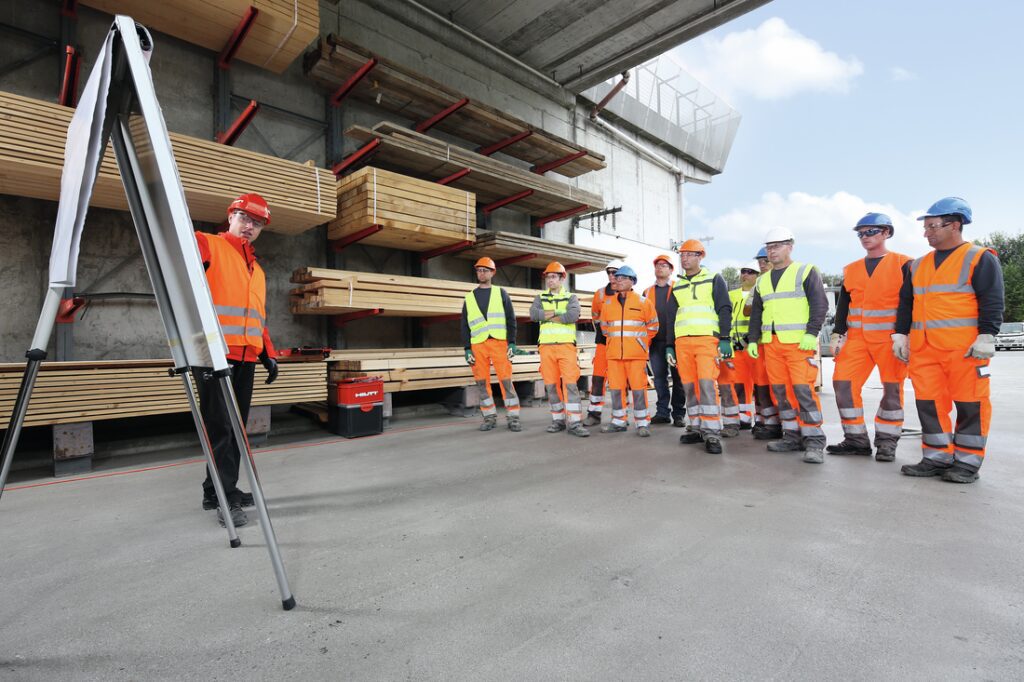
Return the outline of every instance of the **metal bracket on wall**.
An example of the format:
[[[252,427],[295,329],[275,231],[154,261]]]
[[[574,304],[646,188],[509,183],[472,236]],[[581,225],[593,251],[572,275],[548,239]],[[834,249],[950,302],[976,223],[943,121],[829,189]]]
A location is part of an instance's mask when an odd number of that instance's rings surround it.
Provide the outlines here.
[[[381,143],[380,138],[375,138],[367,143],[362,147],[332,167],[332,171],[336,177],[340,177],[344,173],[349,170],[355,170],[356,164],[366,161],[373,155]]]
[[[586,205],[580,205],[575,208],[549,215],[535,220],[533,226],[537,228],[543,228],[546,224],[565,219],[584,211],[589,207]]]
[[[329,101],[331,106],[338,107],[342,102],[363,79],[378,63],[376,58],[372,57],[358,69],[332,94]]]
[[[332,322],[334,326],[339,327],[343,326],[353,321],[370,317],[378,316],[384,312],[383,309],[376,308],[374,309],[363,310],[339,315],[332,316]]]
[[[248,104],[242,112],[226,130],[221,132],[216,135],[216,142],[227,145],[233,145],[253,120],[260,107],[260,103],[253,99]]]
[[[255,20],[259,13],[259,11],[256,7],[250,6],[243,15],[231,36],[218,56],[217,64],[220,69],[226,70],[230,68],[231,62],[249,33]]]
[[[76,48],[68,44],[65,48],[65,61],[62,81],[60,93],[58,101],[61,105],[68,107],[75,107],[77,103],[79,75],[80,72],[81,60]]]
[[[587,155],[587,151],[580,151],[542,165],[536,165],[530,168],[531,171],[537,174],[542,174],[555,169]]]
[[[470,174],[472,169],[464,168],[450,175],[436,181],[437,184],[443,185],[447,185],[457,180]]]
[[[344,250],[345,248],[381,231],[384,226],[375,224],[339,239],[329,241],[331,249],[337,252]]]
[[[464,98],[455,102],[433,116],[417,124],[414,128],[417,132],[424,133],[442,121],[449,116],[465,106],[469,103],[469,98]]]
[[[464,250],[472,246],[475,242],[471,240],[465,240],[428,251],[423,252],[419,254],[419,261],[424,262],[442,255],[449,254]]]

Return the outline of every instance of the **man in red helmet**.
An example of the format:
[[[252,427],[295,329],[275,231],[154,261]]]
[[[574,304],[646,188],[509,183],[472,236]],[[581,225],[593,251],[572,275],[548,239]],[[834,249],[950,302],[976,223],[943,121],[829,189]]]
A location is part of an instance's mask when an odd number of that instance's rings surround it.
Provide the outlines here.
[[[243,423],[247,420],[252,395],[256,360],[260,361],[268,372],[267,385],[275,381],[278,371],[274,349],[266,325],[266,283],[264,271],[257,262],[252,244],[271,220],[267,202],[259,194],[244,194],[232,202],[227,210],[227,231],[214,235],[196,232],[197,243],[220,326],[227,346],[233,388]],[[253,505],[252,496],[237,489],[240,460],[231,425],[229,408],[219,388],[218,380],[196,374],[200,409],[226,496],[232,520],[236,527],[248,523],[242,507]],[[217,509],[219,522],[224,525],[224,512],[219,506],[208,470],[203,485],[203,510]]]

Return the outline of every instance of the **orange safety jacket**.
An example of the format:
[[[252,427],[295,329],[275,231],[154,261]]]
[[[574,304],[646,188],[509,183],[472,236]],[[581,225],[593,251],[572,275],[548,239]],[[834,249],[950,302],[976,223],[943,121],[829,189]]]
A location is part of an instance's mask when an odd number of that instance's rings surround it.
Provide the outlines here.
[[[919,350],[927,345],[943,350],[964,350],[974,342],[978,334],[978,303],[971,281],[974,270],[986,248],[966,242],[949,254],[939,267],[935,267],[934,251],[913,261],[911,268],[914,299],[912,321],[909,341],[911,350]]]
[[[900,292],[903,282],[903,265],[912,259],[908,256],[897,253],[887,253],[876,266],[870,277],[863,258],[844,267],[843,274],[843,286],[851,296],[847,321],[849,339],[863,337],[866,341],[889,342],[890,336],[894,332]]]
[[[594,323],[596,333],[595,343],[605,345],[606,341],[600,326],[601,314],[604,304],[614,298],[615,293],[607,293],[611,285],[602,286],[602,287],[595,292],[592,300],[591,311],[591,318]]]
[[[607,339],[607,359],[612,360],[648,360],[651,340],[657,335],[659,327],[658,317],[653,301],[641,298],[636,292],[631,291],[626,294],[625,302],[620,304],[617,293],[605,300],[602,307],[600,320],[602,329]]]
[[[274,357],[273,347],[269,342],[269,335],[266,329],[266,281],[264,271],[255,260],[255,255],[249,242],[225,232],[217,235],[196,234],[201,256],[206,266],[206,276],[222,333],[228,348],[228,359],[255,363],[265,348],[270,356]]]

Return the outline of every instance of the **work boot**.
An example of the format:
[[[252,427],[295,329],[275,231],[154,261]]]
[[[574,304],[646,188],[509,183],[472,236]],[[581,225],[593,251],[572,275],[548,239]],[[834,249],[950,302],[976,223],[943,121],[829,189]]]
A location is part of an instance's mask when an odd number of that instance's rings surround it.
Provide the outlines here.
[[[942,480],[955,483],[964,484],[968,484],[978,480],[979,476],[976,471],[958,463],[955,463],[942,474]]]
[[[720,439],[718,437],[709,435],[704,440],[704,447],[706,452],[710,454],[721,454],[723,450]]]
[[[556,433],[561,431],[566,430],[566,424],[562,421],[554,421],[547,427],[546,432],[551,433]]]
[[[754,433],[754,438],[758,440],[775,440],[783,438],[783,434],[781,425],[764,425],[761,430],[761,431]]]
[[[600,412],[589,412],[583,423],[586,426],[595,426],[600,424],[602,416]]]
[[[853,455],[872,456],[872,450],[870,446],[865,446],[845,439],[838,444],[828,445],[826,449],[829,454],[834,455]]]
[[[657,415],[651,419],[651,424],[668,424],[672,421],[669,416],[661,415]]]
[[[488,431],[493,430],[496,426],[496,415],[489,415],[484,417],[484,419],[479,428],[480,431]]]
[[[704,441],[699,432],[687,432],[680,436],[679,441],[680,444],[696,444]]]
[[[801,461],[808,463],[823,463],[824,460],[823,451],[819,449],[807,449]]]
[[[672,421],[673,427],[680,428],[685,427],[686,425],[684,418],[680,416],[676,416],[678,417],[674,417]]]
[[[723,428],[721,433],[721,437],[726,438],[732,438],[738,436],[740,430],[738,426],[734,426],[730,425]]]
[[[766,447],[767,450],[771,452],[791,452],[804,451],[805,449],[800,441],[787,438],[783,438],[775,442],[769,443]]]
[[[592,434],[578,422],[568,428],[568,434],[579,437],[588,437]]]
[[[617,425],[610,423],[604,425],[600,428],[601,433],[616,433],[623,432],[627,431],[627,425]]]
[[[521,432],[522,428],[519,416],[509,416],[507,419],[507,426],[510,431],[515,432]]]
[[[208,496],[204,494],[202,505],[203,510],[211,510],[219,508],[219,504],[215,494],[212,496]],[[254,507],[254,499],[252,493],[239,491],[241,503],[242,507]]]
[[[901,473],[908,476],[917,477],[921,477],[942,476],[947,470],[951,468],[949,465],[938,465],[928,459],[924,458],[919,463],[912,465],[905,465],[901,467]]]
[[[742,430],[752,430],[752,425],[748,422],[742,422],[740,425],[739,429]]]
[[[883,445],[879,445],[876,449],[875,460],[881,462],[892,462],[895,460],[896,446],[891,444],[885,444]]]
[[[648,427],[645,426],[641,426],[636,429],[637,436],[642,437],[650,437],[651,433]]]
[[[246,513],[243,511],[241,503],[236,501],[229,503],[229,511],[233,524],[236,528],[246,525],[248,521]],[[217,512],[218,521],[222,527],[226,527],[223,510],[218,507]]]

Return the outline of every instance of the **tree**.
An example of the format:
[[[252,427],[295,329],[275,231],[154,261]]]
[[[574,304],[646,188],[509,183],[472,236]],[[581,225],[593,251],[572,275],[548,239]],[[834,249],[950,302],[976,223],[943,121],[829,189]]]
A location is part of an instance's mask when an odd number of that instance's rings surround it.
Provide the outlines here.
[[[1000,232],[994,232],[987,238],[976,241],[980,245],[991,247],[997,251],[1002,267],[1005,285],[1005,298],[1004,321],[1024,321],[1024,233],[1011,235]]]
[[[837,287],[842,285],[843,279],[842,274],[833,274],[821,272],[822,280],[825,286],[835,286]]]
[[[739,270],[735,267],[730,266],[722,269],[719,274],[721,275],[730,289],[738,288],[740,285]]]

